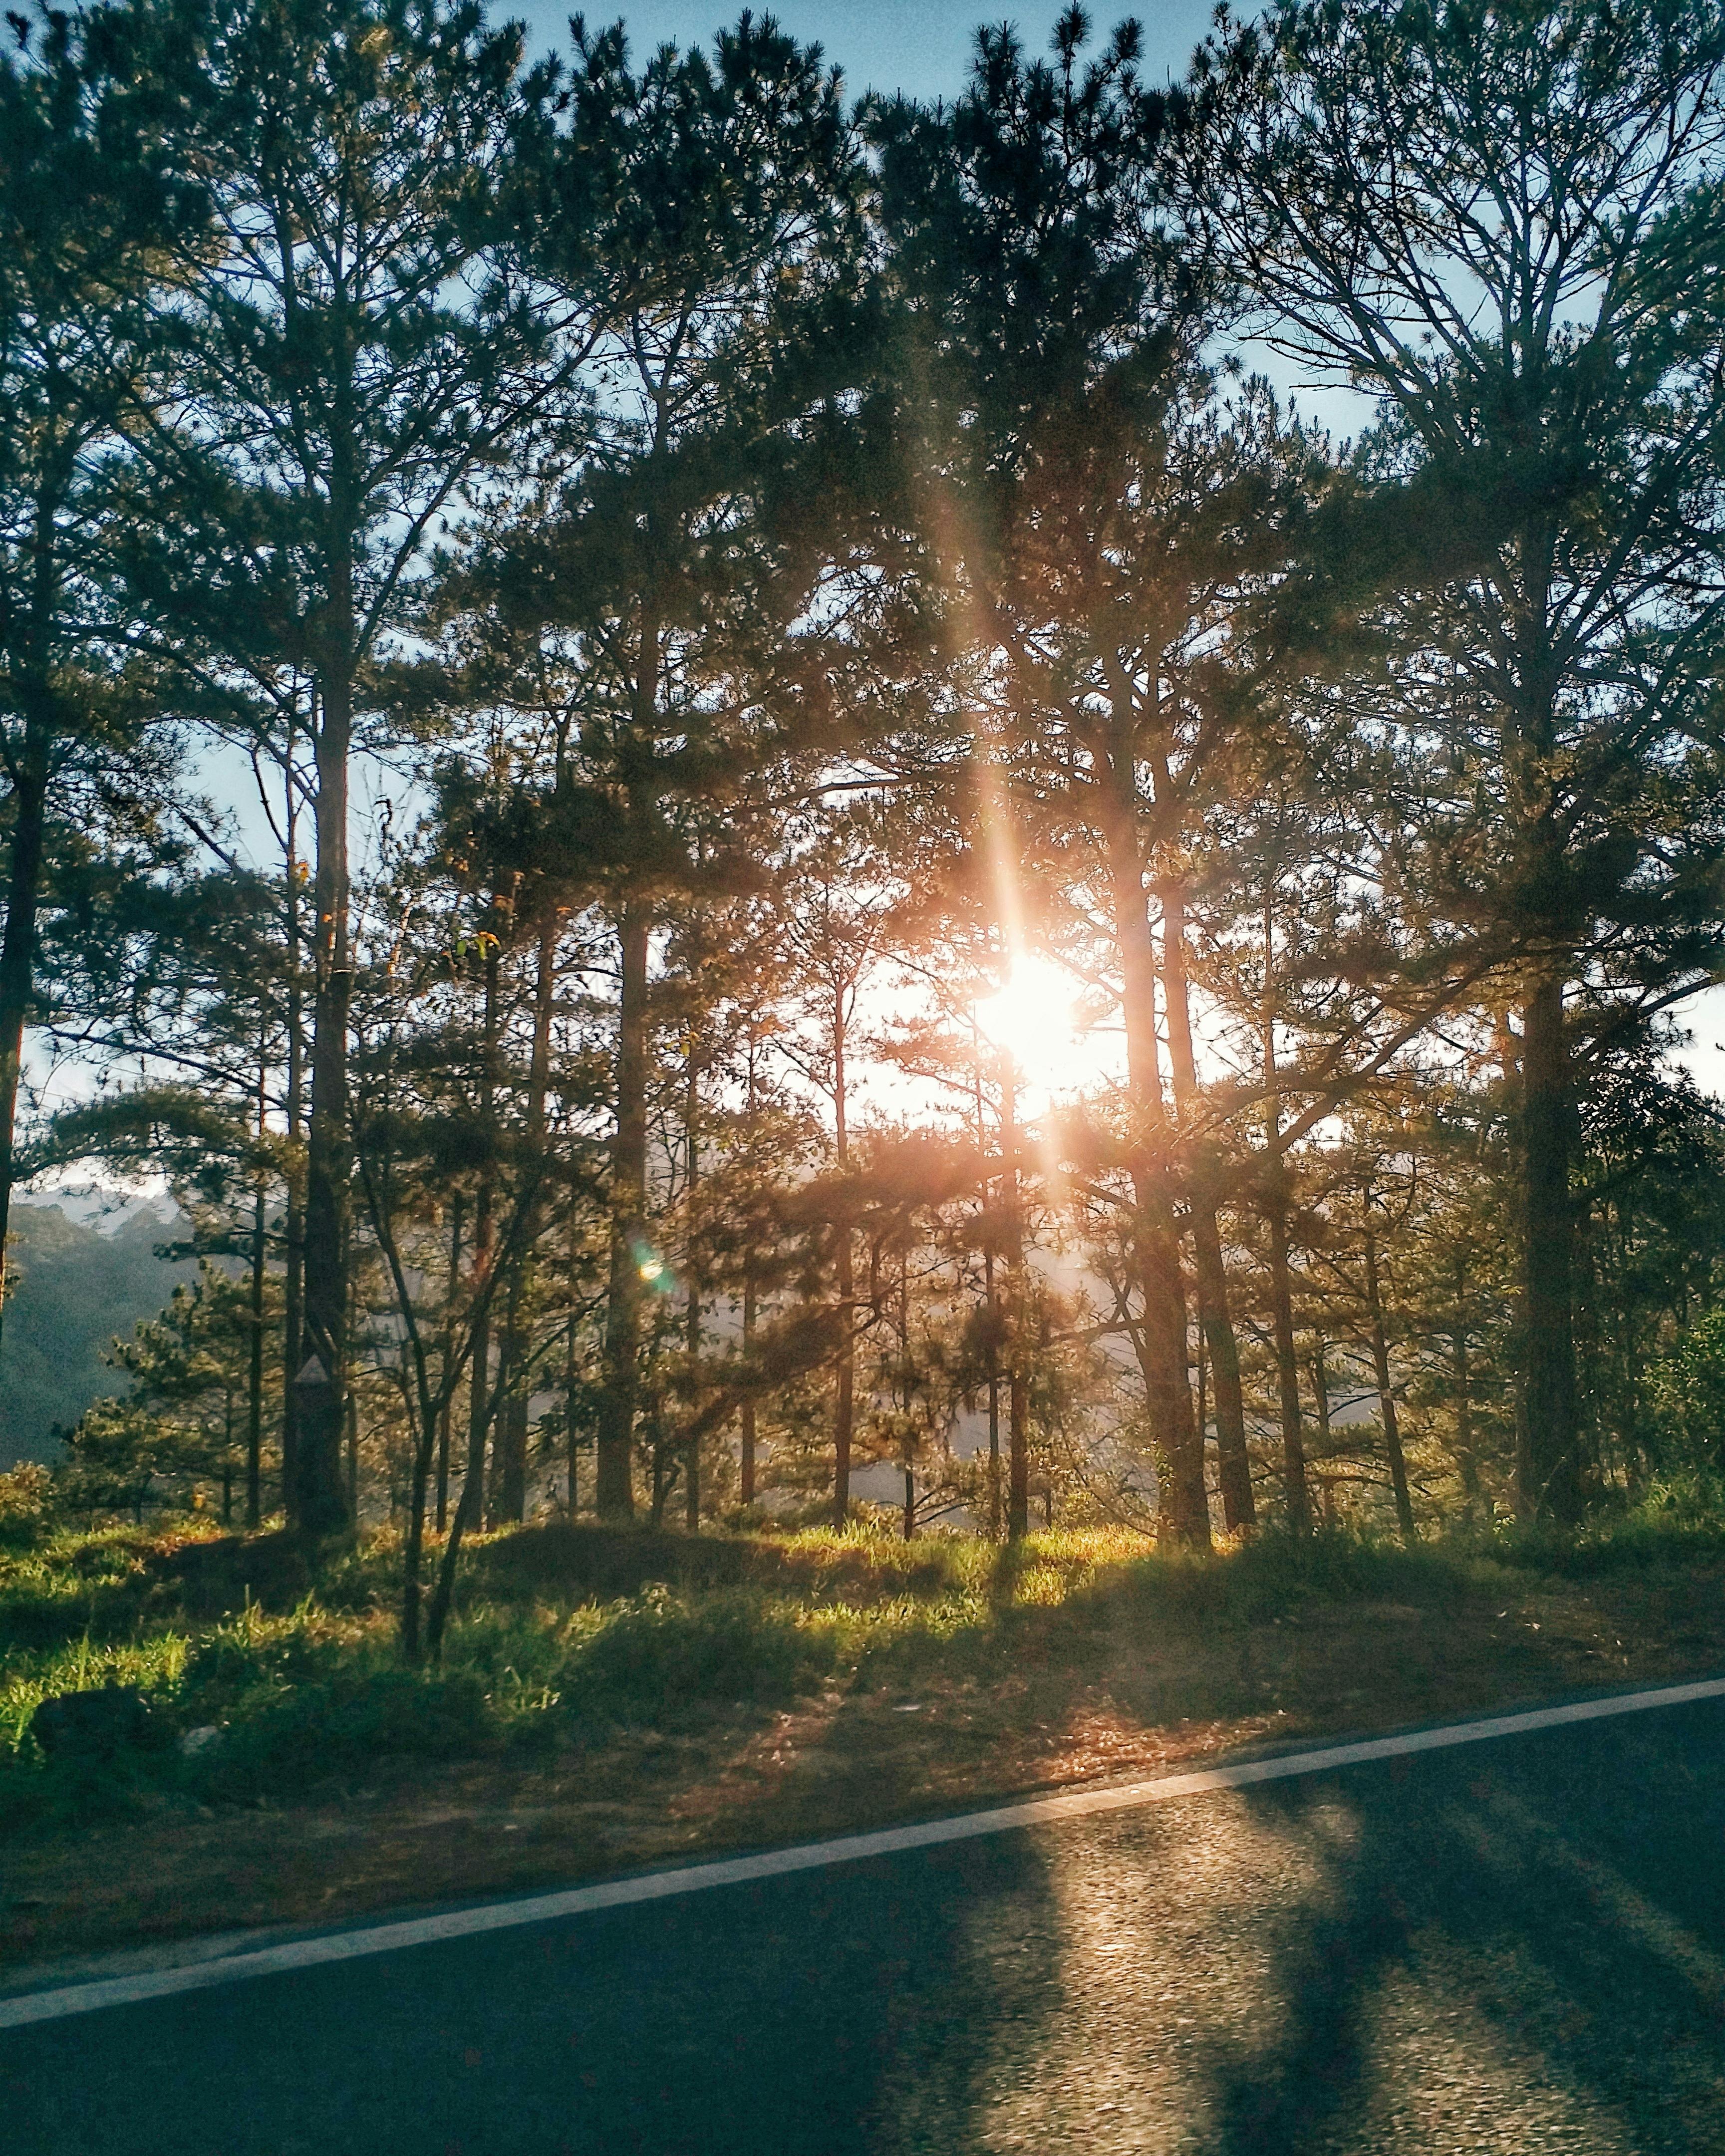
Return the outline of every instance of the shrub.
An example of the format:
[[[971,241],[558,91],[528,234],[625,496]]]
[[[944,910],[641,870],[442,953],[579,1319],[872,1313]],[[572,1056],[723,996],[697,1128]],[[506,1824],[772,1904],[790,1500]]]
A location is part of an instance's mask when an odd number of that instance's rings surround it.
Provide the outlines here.
[[[0,1547],[31,1548],[53,1522],[53,1481],[48,1469],[39,1463],[26,1461],[0,1475]]]
[[[223,1747],[199,1763],[198,1778],[213,1794],[232,1797],[262,1790],[304,1789],[322,1780],[348,1778],[382,1757],[440,1759],[476,1757],[495,1748],[498,1731],[484,1686],[472,1673],[427,1674],[386,1667],[336,1669],[321,1679],[299,1683],[254,1707],[231,1727]]]
[[[1651,1389],[1659,1414],[1682,1465],[1716,1477],[1725,1464],[1725,1309],[1707,1312],[1686,1329],[1669,1355],[1653,1371]]]
[[[834,1649],[829,1635],[799,1623],[793,1609],[742,1591],[718,1591],[692,1603],[660,1587],[649,1587],[578,1638],[562,1676],[562,1699],[578,1712],[628,1721],[649,1719],[668,1709],[701,1702],[767,1701],[786,1698],[831,1668]]]

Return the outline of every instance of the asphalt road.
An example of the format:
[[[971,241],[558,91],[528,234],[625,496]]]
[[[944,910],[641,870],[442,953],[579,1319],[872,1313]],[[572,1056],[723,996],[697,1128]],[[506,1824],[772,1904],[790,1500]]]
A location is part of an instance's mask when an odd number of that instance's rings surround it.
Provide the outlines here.
[[[880,2156],[1082,2148],[1088,2156],[1579,2152],[1579,2156],[1725,2152],[1725,1704],[1712,1702],[1200,1797],[299,1971],[0,2032],[0,2148],[9,2156]]]

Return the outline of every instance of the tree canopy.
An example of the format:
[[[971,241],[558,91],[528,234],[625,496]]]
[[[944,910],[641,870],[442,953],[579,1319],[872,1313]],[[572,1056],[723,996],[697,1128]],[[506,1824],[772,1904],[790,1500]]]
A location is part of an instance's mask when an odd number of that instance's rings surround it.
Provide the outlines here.
[[[116,1355],[131,1390],[86,1416],[72,1446],[89,1502],[220,1504],[314,1537],[387,1517],[403,1526],[405,1644],[435,1654],[464,1534],[549,1510],[739,1522],[882,1506],[910,1536],[938,1522],[1014,1537],[1044,1516],[1134,1521],[1194,1548],[1263,1527],[1579,1517],[1676,1472],[1713,1474],[1725,1147],[1716,1106],[1675,1061],[1685,1001],[1725,976],[1720,665],[1725,602],[1724,19],[1714,3],[1288,0],[1217,25],[1179,85],[1145,80],[1138,29],[1066,11],[1045,56],[987,28],[956,100],[851,99],[829,58],[749,13],[707,46],[634,53],[625,26],[572,22],[567,55],[536,61],[472,0],[113,0],[16,18],[0,67],[0,1198],[76,1160],[173,1190],[203,1270]],[[1313,421],[1290,378],[1345,396],[1347,439]]]

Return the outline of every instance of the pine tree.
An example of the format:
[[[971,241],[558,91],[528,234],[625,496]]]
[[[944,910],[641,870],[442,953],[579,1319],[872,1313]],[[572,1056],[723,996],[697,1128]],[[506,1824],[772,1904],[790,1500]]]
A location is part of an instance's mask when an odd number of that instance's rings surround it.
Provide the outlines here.
[[[523,228],[540,276],[606,325],[593,372],[603,418],[590,454],[538,514],[508,533],[474,580],[496,617],[565,687],[576,779],[608,812],[599,855],[618,967],[610,1274],[597,1437],[598,1503],[609,1517],[633,1511],[632,1460],[653,1281],[662,1263],[647,1234],[653,933],[675,899],[741,856],[739,814],[824,736],[829,708],[810,608],[834,559],[833,501],[820,498],[846,426],[834,397],[847,379],[843,343],[821,338],[848,318],[861,170],[834,76],[770,23],[746,18],[707,55],[665,48],[634,73],[621,29],[577,33],[565,130],[545,142],[535,192],[522,197]]]
[[[1574,1326],[1578,1047],[1606,975],[1630,1002],[1687,993],[1717,966],[1710,891],[1721,858],[1710,753],[1697,749],[1722,619],[1714,442],[1724,413],[1717,159],[1725,139],[1725,19],[1712,0],[1666,0],[1630,14],[1590,1],[1481,12],[1467,5],[1347,8],[1282,0],[1260,23],[1225,26],[1202,57],[1183,183],[1254,306],[1253,326],[1312,365],[1379,399],[1382,423],[1360,457],[1361,476],[1389,493],[1378,567],[1407,593],[1402,708],[1386,706],[1425,767],[1440,739],[1466,778],[1453,814],[1424,819],[1424,882],[1434,905],[1502,953],[1504,985],[1522,1017],[1519,1126],[1524,1366],[1520,1498],[1526,1510],[1574,1519],[1584,1498]],[[1689,814],[1671,824],[1672,788],[1701,781]]]
[[[203,365],[193,424],[152,445],[162,483],[183,503],[186,525],[176,559],[156,564],[165,603],[239,671],[309,680],[315,870],[307,938],[311,1009],[304,1267],[306,1340],[292,1516],[310,1533],[341,1525],[348,1513],[339,1466],[346,1380],[352,1157],[347,1090],[352,983],[349,769],[375,701],[376,672],[410,613],[432,552],[470,488],[560,396],[575,358],[560,345],[562,316],[529,304],[495,239],[492,207],[522,115],[541,87],[522,79],[520,31],[487,28],[477,5],[436,0],[236,0],[213,13],[195,54],[198,90],[183,128],[208,174],[219,244],[179,259],[180,305]]]
[[[17,1127],[25,1030],[36,1010],[44,910],[79,900],[76,861],[133,777],[132,802],[146,803],[167,774],[159,753],[140,737],[153,712],[126,663],[130,626],[113,599],[127,443],[172,388],[173,356],[154,300],[162,254],[205,230],[202,193],[165,141],[187,50],[173,19],[119,7],[85,15],[8,13],[14,48],[0,57],[0,768],[4,768],[5,921],[0,937],[0,1311],[3,1311],[5,1236],[18,1168]]]

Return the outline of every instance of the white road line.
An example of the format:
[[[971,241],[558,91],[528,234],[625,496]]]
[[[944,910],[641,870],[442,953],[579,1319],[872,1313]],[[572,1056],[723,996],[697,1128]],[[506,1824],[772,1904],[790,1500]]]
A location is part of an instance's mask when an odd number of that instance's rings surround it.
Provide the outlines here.
[[[1120,1785],[1028,1800],[931,1822],[853,1835],[742,1858],[709,1862],[523,1899],[306,1938],[189,1965],[80,1984],[0,1999],[0,2030],[344,1961],[1025,1828],[1043,1825],[1654,1709],[1725,1698],[1725,1677],[1519,1712]]]

